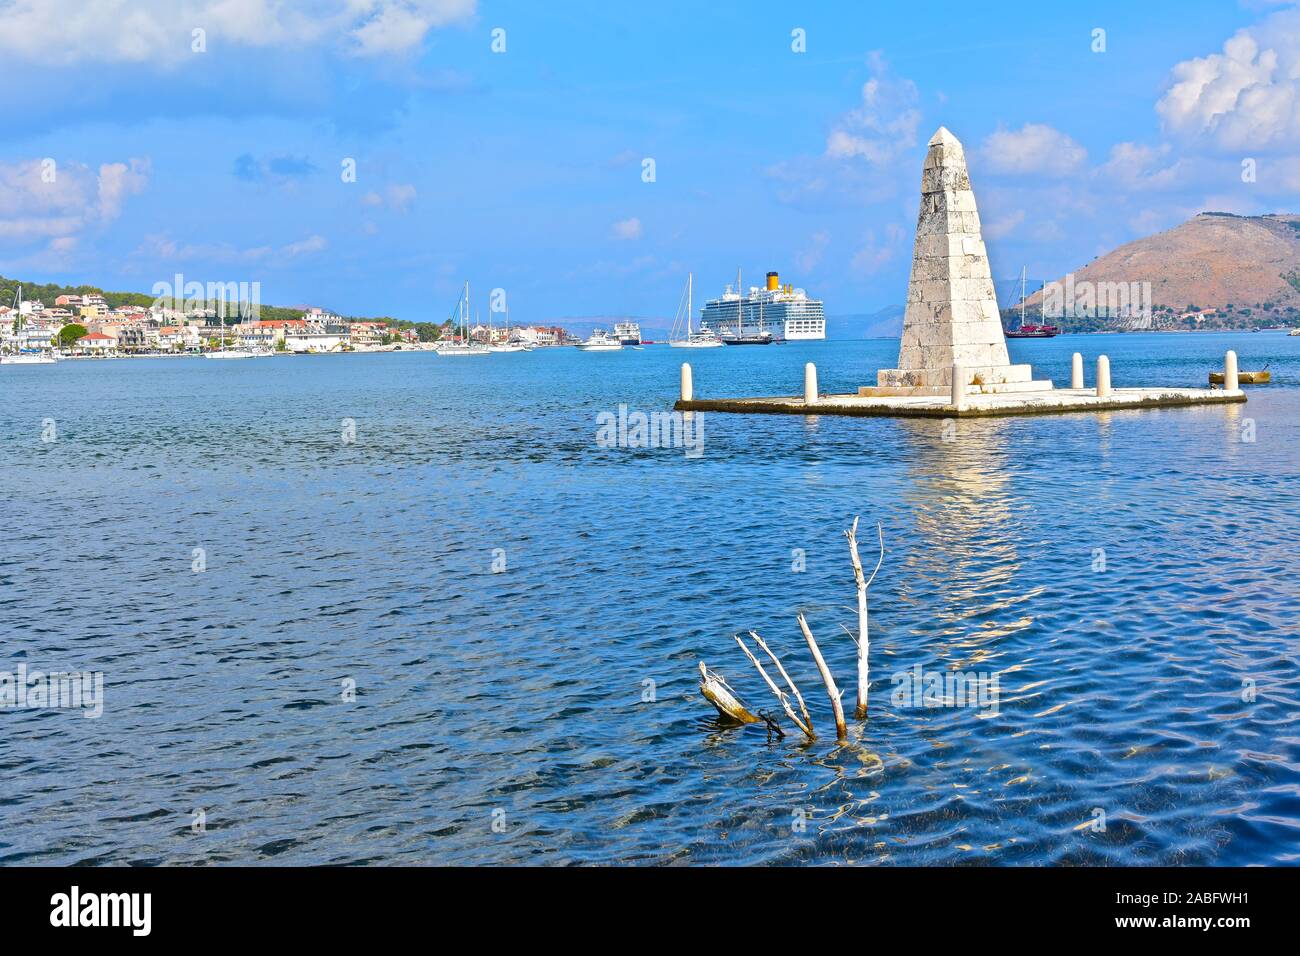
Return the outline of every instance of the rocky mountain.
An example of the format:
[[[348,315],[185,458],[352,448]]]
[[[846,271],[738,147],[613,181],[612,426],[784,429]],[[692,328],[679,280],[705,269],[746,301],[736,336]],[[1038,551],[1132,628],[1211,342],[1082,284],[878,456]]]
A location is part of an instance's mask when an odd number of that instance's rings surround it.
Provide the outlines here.
[[[1286,322],[1300,307],[1300,216],[1289,214],[1247,216],[1207,211],[1170,230],[1127,243],[1072,272],[1073,287],[1080,288],[1080,283],[1150,283],[1150,303],[1164,324],[1184,322],[1187,312],[1206,313],[1199,325],[1235,324],[1233,319]],[[1027,306],[1034,309],[1043,301],[1041,291],[1027,298]],[[1065,287],[1066,277],[1055,280]]]

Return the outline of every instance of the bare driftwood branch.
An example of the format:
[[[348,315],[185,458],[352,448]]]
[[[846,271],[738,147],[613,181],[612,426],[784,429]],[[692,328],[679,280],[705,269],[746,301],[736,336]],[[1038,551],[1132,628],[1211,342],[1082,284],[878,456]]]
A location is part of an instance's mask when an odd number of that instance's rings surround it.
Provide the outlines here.
[[[750,634],[756,643],[771,659],[796,699],[803,719],[801,726],[810,739],[815,739],[815,733],[812,728],[812,722],[801,694],[783,666],[781,662],[760,636],[755,631],[749,631]]]
[[[760,722],[760,718],[747,709],[727,683],[720,675],[708,669],[702,660],[699,665],[701,675],[700,688],[703,695],[719,712],[722,716],[743,724]]]
[[[803,614],[799,613],[797,617],[799,625],[825,685],[830,699],[835,718],[838,739],[843,740],[847,738],[847,731],[841,699],[842,695],[823,657]]]
[[[868,710],[869,678],[869,634],[867,592],[883,561],[884,551],[882,526],[878,523],[880,547],[878,562],[869,579],[865,577],[860,559],[856,535],[859,519],[855,516],[852,527],[845,533],[848,540],[856,584],[857,592],[858,636],[856,640],[857,648],[857,700],[855,716],[859,719],[866,719]]]
[[[810,739],[815,739],[815,733],[811,726],[811,722],[802,720],[795,712],[788,695],[775,684],[765,670],[759,660],[755,657],[739,634],[733,636],[745,655],[756,668],[763,679],[782,705],[787,715]],[[784,669],[777,660],[777,666],[785,676]],[[768,654],[776,661],[769,649]],[[759,639],[760,646],[766,648]],[[754,632],[750,632],[753,636],[757,637]],[[790,678],[786,677],[788,683]]]

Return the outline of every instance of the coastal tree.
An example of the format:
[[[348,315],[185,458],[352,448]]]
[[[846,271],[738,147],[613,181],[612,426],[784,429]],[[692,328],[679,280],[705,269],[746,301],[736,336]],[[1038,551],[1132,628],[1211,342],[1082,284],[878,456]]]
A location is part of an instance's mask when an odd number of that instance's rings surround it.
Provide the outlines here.
[[[85,326],[75,323],[62,326],[57,335],[58,344],[60,348],[69,348],[79,339],[88,334],[88,330]]]

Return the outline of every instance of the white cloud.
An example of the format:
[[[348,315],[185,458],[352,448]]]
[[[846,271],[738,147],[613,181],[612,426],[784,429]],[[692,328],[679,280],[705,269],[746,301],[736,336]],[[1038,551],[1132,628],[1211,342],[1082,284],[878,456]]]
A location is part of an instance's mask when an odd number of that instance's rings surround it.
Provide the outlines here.
[[[84,164],[56,163],[43,158],[8,164],[0,163],[0,238],[17,240],[70,238],[91,227],[108,225],[119,216],[127,197],[142,192],[148,183],[151,168],[148,160],[139,159],[101,165],[97,172]],[[72,247],[66,243],[56,248],[65,250]]]
[[[1087,152],[1083,147],[1066,134],[1046,124],[1027,123],[1019,130],[999,130],[986,137],[979,154],[987,168],[994,172],[1016,174],[1039,174],[1049,176],[1065,176],[1086,164]]]
[[[267,245],[243,248],[226,243],[181,243],[164,234],[150,234],[133,254],[152,263],[167,262],[199,262],[207,264],[252,264],[275,265],[319,252],[328,247],[328,241],[323,237],[315,234],[279,247]]]
[[[368,19],[350,31],[350,37],[354,44],[354,52],[367,56],[401,53],[417,47],[431,29],[470,19],[475,14],[476,0],[354,0],[353,6],[367,10]]]
[[[400,212],[406,212],[417,197],[416,187],[411,184],[394,184],[387,187],[387,200],[390,207]]]
[[[1186,160],[1181,159],[1164,166],[1165,157],[1171,152],[1168,143],[1157,147],[1130,142],[1122,142],[1112,147],[1109,160],[1097,170],[1098,174],[1115,184],[1136,190],[1160,190],[1172,188],[1184,184],[1190,167]]]
[[[224,47],[270,48],[281,47],[300,55],[304,47],[332,47],[357,56],[383,56],[416,50],[430,30],[474,18],[477,0],[204,0],[95,0],[12,0],[0,7],[0,52],[4,57],[60,67],[85,62],[175,66],[184,62],[200,63],[202,55],[214,55]],[[192,51],[192,30],[204,29],[207,54]]]
[[[826,250],[830,243],[830,233],[825,230],[820,230],[811,236],[808,247],[795,254],[795,264],[802,273],[809,273],[820,263]]]
[[[987,239],[999,240],[1010,235],[1024,222],[1026,214],[1023,209],[1017,209],[994,220],[983,224],[982,235]]]
[[[386,206],[401,214],[407,212],[417,197],[417,188],[412,184],[405,183],[388,185],[382,193],[373,190],[364,194],[361,199],[363,206],[376,207]]]
[[[853,272],[860,276],[872,276],[898,258],[904,250],[910,253],[911,249],[906,243],[906,234],[904,229],[896,223],[891,223],[886,226],[884,240],[878,240],[874,231],[869,231],[864,244],[853,256],[850,264]]]
[[[1172,68],[1172,84],[1156,106],[1167,131],[1192,139],[1202,139],[1220,148],[1230,150],[1265,150],[1280,146],[1293,146],[1300,133],[1300,10],[1292,9],[1273,14],[1256,26],[1240,30],[1224,43],[1223,52],[1184,61]]]
[[[305,239],[290,244],[284,247],[283,252],[290,257],[296,257],[321,251],[327,247],[328,243],[326,239],[319,235],[313,235]]]
[[[860,104],[837,120],[827,138],[826,155],[831,158],[844,160],[862,158],[873,164],[888,163],[915,146],[921,114],[916,105],[919,99],[917,86],[908,79],[891,77],[880,53],[873,52],[869,60],[873,76],[862,86]]]
[[[641,238],[643,233],[642,223],[639,218],[633,217],[617,221],[611,226],[611,234],[613,238],[620,240],[633,240]]]

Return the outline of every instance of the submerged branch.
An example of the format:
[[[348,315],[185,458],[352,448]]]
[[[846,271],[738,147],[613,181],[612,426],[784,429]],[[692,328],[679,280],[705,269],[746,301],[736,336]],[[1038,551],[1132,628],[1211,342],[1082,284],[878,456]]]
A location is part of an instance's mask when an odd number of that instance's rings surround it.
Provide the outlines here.
[[[746,708],[721,675],[709,670],[702,660],[699,665],[701,675],[700,688],[702,694],[719,712],[725,718],[744,724],[760,722],[760,718]]]
[[[803,614],[800,612],[797,616],[798,622],[827,690],[835,717],[838,740],[847,739],[847,731],[841,698],[843,694],[838,688]]]
[[[763,679],[782,705],[788,717],[811,739],[815,739],[815,733],[812,728],[810,721],[801,720],[795,712],[787,694],[779,688],[766,672],[761,663],[753,654],[739,635],[732,635],[745,655],[756,668]],[[790,679],[769,649],[768,653],[773,659],[788,683]],[[766,648],[762,641],[758,639],[760,647]],[[750,632],[752,636],[758,637],[754,633]]]

